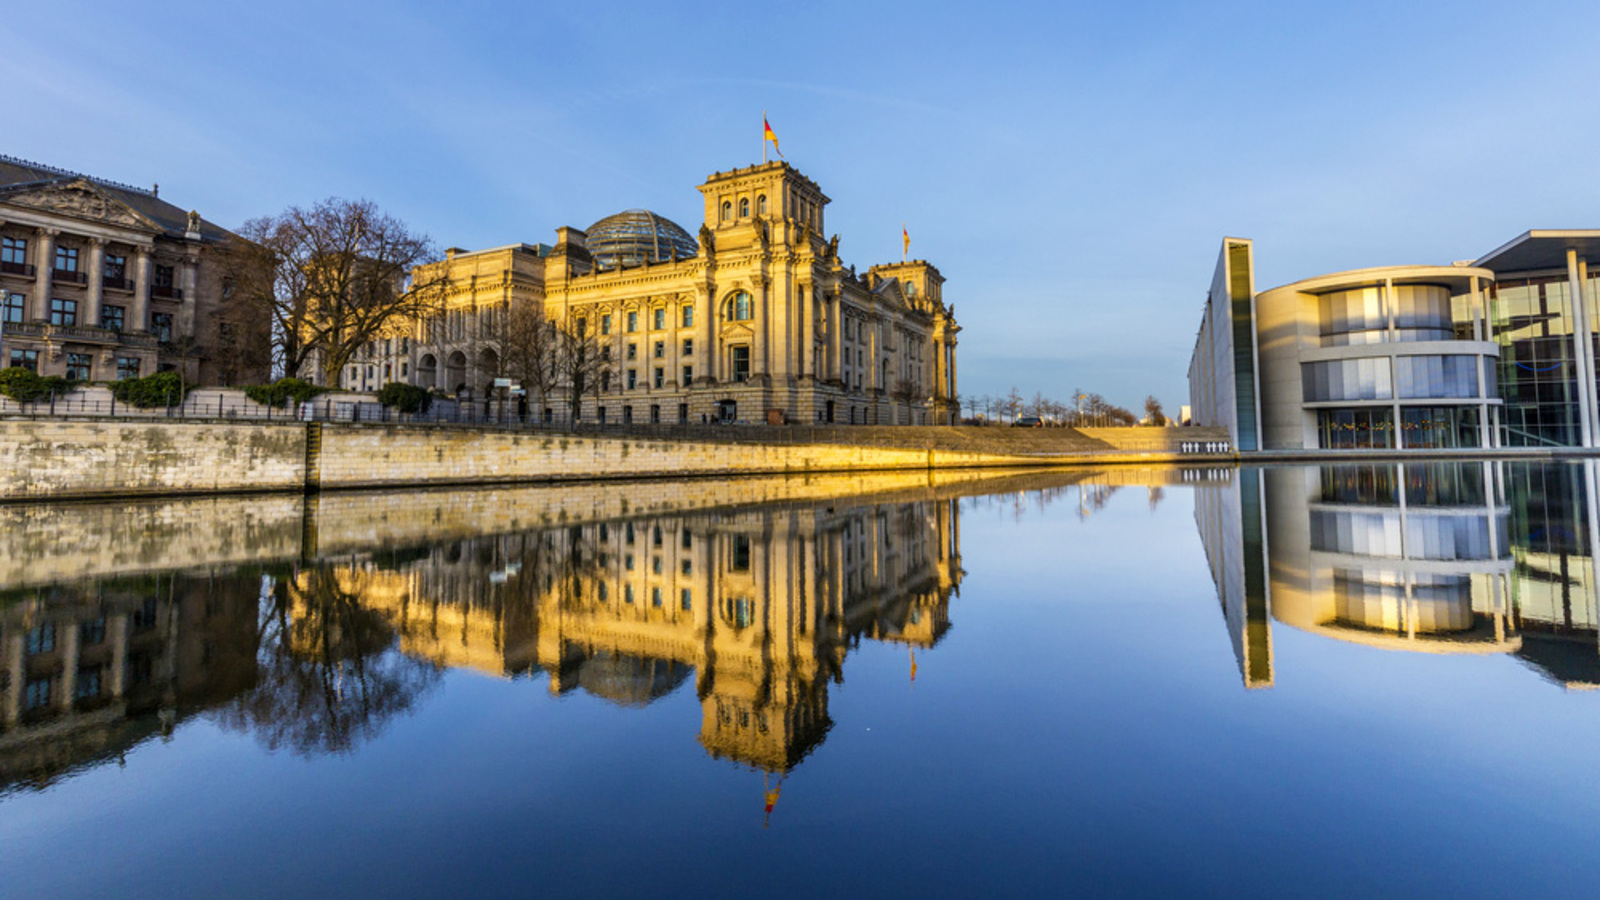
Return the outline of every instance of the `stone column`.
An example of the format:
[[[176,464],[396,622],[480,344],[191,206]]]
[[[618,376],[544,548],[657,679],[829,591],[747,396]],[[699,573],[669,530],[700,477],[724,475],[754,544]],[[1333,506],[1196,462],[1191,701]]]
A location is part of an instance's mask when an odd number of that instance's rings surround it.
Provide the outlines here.
[[[814,302],[814,293],[808,292],[808,284],[797,285],[799,316],[798,330],[799,336],[799,349],[796,375],[799,379],[814,378],[814,317],[812,313]]]
[[[88,267],[86,274],[87,280],[87,302],[80,324],[99,327],[101,323],[101,315],[103,291],[103,276],[106,240],[99,237],[90,237]]]
[[[25,647],[23,634],[20,630],[8,639],[7,654],[7,662],[9,687],[4,696],[4,718],[8,728],[15,727],[20,720],[23,694],[25,690],[24,669],[24,653]]]
[[[179,280],[183,293],[176,325],[179,335],[191,337],[195,336],[195,310],[197,297],[198,269],[199,258],[197,254],[189,254],[184,257]]]
[[[134,298],[125,327],[130,332],[147,333],[151,331],[150,314],[151,280],[151,248],[146,246],[136,246],[135,251],[134,280]]]
[[[759,292],[757,310],[758,317],[754,331],[752,359],[752,381],[759,377],[770,383],[769,348],[774,335],[772,308],[770,293],[770,280],[763,274],[755,286]]]
[[[845,377],[845,324],[838,300],[838,291],[836,287],[827,297],[827,379],[843,384]]]
[[[32,307],[35,319],[48,319],[54,260],[54,245],[58,230],[41,227],[37,229],[38,239],[38,248],[35,279],[35,289]],[[30,318],[25,311],[24,320]]]
[[[57,707],[64,712],[70,711],[74,703],[79,659],[80,622],[65,622],[60,635],[62,646],[63,672],[61,681],[62,689]]]
[[[125,613],[108,619],[107,637],[112,649],[109,689],[112,697],[120,699],[125,691],[125,672],[127,663],[128,617]]]
[[[714,320],[716,316],[715,299],[712,290],[705,288],[698,288],[696,292],[696,313],[699,317],[697,330],[699,346],[698,354],[700,361],[697,382],[708,383],[717,376],[716,359],[717,350],[714,337]]]

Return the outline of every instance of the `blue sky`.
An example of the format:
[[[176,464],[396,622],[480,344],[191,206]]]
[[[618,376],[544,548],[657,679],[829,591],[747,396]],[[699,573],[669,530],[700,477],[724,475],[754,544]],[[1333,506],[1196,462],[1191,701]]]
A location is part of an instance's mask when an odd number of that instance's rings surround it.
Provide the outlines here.
[[[858,267],[898,259],[901,221],[912,234],[912,254],[939,265],[963,327],[959,366],[963,394],[1039,391],[1064,400],[1080,387],[1132,407],[1154,392],[1173,413],[1186,397],[1185,369],[1221,237],[1255,239],[1258,289],[1344,268],[1473,258],[1530,228],[1600,227],[1600,121],[1591,110],[1600,75],[1600,4],[1590,3],[929,3],[273,3],[248,7],[180,1],[130,6],[59,0],[8,13],[0,27],[7,62],[3,153],[145,186],[226,226],[328,196],[367,197],[448,247],[550,241],[557,225],[583,226],[622,208],[648,207],[694,230],[701,210],[696,186],[708,173],[760,161],[760,114],[765,108],[789,160],[833,197],[826,229],[841,234],[841,256]]]

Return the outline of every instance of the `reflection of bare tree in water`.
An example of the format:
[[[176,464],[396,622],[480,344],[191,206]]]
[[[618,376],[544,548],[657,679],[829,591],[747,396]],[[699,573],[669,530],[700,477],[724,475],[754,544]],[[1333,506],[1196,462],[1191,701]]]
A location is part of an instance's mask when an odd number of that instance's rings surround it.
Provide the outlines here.
[[[417,700],[437,683],[440,673],[435,665],[407,657],[396,648],[396,633],[381,613],[362,607],[361,598],[371,579],[368,571],[351,568],[316,567],[302,570],[293,582],[279,582],[261,601],[257,685],[217,711],[217,719],[225,728],[253,733],[268,750],[287,748],[300,755],[346,752],[380,733],[390,718],[410,711]]]

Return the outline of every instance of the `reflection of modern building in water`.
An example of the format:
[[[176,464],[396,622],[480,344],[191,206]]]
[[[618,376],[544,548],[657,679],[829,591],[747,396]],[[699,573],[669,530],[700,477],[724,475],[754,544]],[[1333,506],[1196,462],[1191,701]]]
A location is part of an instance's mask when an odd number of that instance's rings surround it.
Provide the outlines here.
[[[1240,450],[1303,448],[1380,448],[1413,449],[1510,445],[1600,446],[1596,358],[1600,340],[1600,274],[1590,275],[1587,258],[1600,258],[1600,230],[1530,231],[1472,263],[1363,269],[1316,277],[1258,293],[1255,288],[1253,246],[1249,240],[1225,239],[1188,373],[1194,424],[1227,426]]]
[[[1197,492],[1197,521],[1247,687],[1269,686],[1273,681],[1271,620],[1317,635],[1381,648],[1436,653],[1511,653],[1565,686],[1600,686],[1600,637],[1596,631],[1594,556],[1589,546],[1595,502],[1593,464],[1528,466],[1483,462],[1434,462],[1240,470],[1234,484]]]
[[[479,538],[438,548],[392,572],[374,574],[361,603],[384,614],[399,632],[402,651],[447,666],[467,666],[498,675],[546,674],[552,693],[580,690],[622,705],[646,705],[691,681],[702,705],[701,741],[711,754],[772,771],[786,771],[822,740],[829,727],[827,683],[840,680],[845,653],[863,638],[929,648],[948,629],[948,600],[959,584],[957,500],[854,507],[812,507],[695,514],[579,525],[563,529]]]

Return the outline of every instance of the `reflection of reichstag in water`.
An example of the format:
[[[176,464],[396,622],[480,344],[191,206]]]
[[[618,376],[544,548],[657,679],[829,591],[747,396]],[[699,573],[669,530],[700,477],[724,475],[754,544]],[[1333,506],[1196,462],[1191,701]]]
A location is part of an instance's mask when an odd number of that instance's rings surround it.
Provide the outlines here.
[[[958,501],[923,487],[934,499],[869,498],[653,515],[463,537],[436,545],[341,551],[336,558],[306,558],[45,584],[8,591],[0,602],[0,792],[21,785],[44,786],[77,769],[115,760],[131,747],[201,713],[228,729],[249,733],[266,747],[304,754],[349,751],[417,704],[446,668],[469,668],[500,677],[545,679],[552,694],[580,691],[625,706],[648,704],[673,691],[694,690],[702,710],[700,740],[709,753],[772,772],[785,773],[821,742],[829,729],[828,684],[840,681],[846,652],[864,639],[931,648],[948,629],[948,603],[960,583]]]
[[[1246,686],[1261,687],[1273,684],[1272,621],[1342,641],[1418,653],[1511,653],[1550,680],[1570,688],[1600,687],[1600,645],[1597,641],[1594,534],[1596,463],[1427,462],[1241,469],[1231,484],[1196,492],[1196,519]]]

